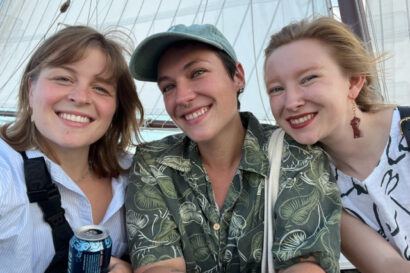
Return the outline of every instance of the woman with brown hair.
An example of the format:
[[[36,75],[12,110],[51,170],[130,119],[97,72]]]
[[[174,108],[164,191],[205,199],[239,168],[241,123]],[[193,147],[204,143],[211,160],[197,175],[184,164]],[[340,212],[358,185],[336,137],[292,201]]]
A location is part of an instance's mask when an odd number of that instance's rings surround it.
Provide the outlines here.
[[[32,55],[22,76],[19,93],[19,102],[16,120],[1,127],[0,152],[0,170],[1,174],[0,193],[0,263],[4,272],[46,272],[54,272],[51,268],[67,269],[67,254],[65,242],[59,245],[60,236],[68,230],[92,224],[105,226],[112,239],[112,256],[121,257],[127,249],[124,213],[123,205],[128,171],[131,159],[127,151],[138,137],[138,131],[143,119],[143,108],[137,94],[135,84],[130,74],[123,54],[124,48],[114,41],[115,36],[104,35],[89,27],[83,26],[68,26],[46,39]],[[38,175],[38,168],[28,170],[23,164],[23,157],[25,162],[33,158],[44,160],[44,176],[34,183],[43,184],[48,176],[51,182],[43,190],[46,194],[42,194],[37,185],[27,184],[31,177]],[[117,272],[126,272],[130,270],[129,264],[113,258],[111,268]],[[60,211],[60,203],[63,214],[49,216],[50,210]]]

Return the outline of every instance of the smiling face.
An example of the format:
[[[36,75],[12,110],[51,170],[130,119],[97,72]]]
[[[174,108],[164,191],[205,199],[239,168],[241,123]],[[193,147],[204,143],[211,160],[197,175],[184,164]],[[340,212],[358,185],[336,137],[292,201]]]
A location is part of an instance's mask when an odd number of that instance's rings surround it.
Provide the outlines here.
[[[338,138],[343,135],[351,135],[350,121],[352,117],[352,110],[351,99],[356,97],[362,86],[359,78],[346,76],[332,57],[328,48],[318,41],[313,39],[302,39],[281,46],[274,50],[267,60],[265,70],[265,81],[270,100],[271,109],[275,119],[281,127],[297,141],[304,144],[313,144],[319,141],[326,143]]]
[[[106,70],[106,57],[98,47],[91,47],[85,51],[83,57],[76,62],[55,67],[44,67],[36,78],[29,81],[29,99],[35,125],[42,137],[53,150],[86,149],[104,135],[111,122],[116,109],[116,86],[108,81],[110,75]]]
[[[232,79],[228,74],[221,60],[218,56],[215,51],[204,45],[198,44],[188,44],[184,46],[171,48],[166,51],[161,58],[158,65],[158,85],[163,95],[165,106],[168,113],[175,123],[194,141],[198,143],[211,141],[224,133],[237,126],[242,126],[240,120],[237,105],[237,93],[240,87],[244,86],[243,69],[238,62],[236,71]]]

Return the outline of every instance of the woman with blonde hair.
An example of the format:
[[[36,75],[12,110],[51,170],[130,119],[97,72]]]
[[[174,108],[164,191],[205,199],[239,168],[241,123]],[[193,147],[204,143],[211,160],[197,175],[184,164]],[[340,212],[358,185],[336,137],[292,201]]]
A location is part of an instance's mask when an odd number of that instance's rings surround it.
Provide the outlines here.
[[[304,20],[288,25],[272,36],[265,50],[265,81],[272,112],[278,124],[299,143],[306,144],[320,143],[324,150],[328,153],[341,195],[343,206],[346,212],[342,216],[341,231],[343,252],[358,268],[362,272],[409,272],[410,220],[410,200],[409,196],[410,182],[410,161],[409,146],[400,130],[401,111],[393,105],[385,103],[377,84],[376,62],[381,58],[373,56],[347,26],[332,18],[323,17],[310,20]],[[372,230],[362,224],[367,224]]]

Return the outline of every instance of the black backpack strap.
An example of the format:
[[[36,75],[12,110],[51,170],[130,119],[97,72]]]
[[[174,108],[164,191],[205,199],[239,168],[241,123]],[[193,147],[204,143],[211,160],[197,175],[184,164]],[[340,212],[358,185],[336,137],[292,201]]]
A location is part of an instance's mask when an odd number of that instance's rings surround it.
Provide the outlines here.
[[[58,272],[66,272],[67,268],[68,256],[69,241],[73,234],[72,230],[65,218],[65,212],[61,205],[61,197],[57,187],[52,181],[43,157],[31,158],[29,159],[24,151],[20,153],[22,154],[24,161],[24,172],[27,188],[27,194],[31,203],[37,202],[43,213],[44,220],[49,224],[52,230],[53,241],[55,250],[55,255],[53,259],[45,272],[47,273]]]
[[[398,107],[400,114],[401,119],[400,122],[400,130],[401,134],[405,137],[408,144],[409,146],[410,144],[410,107],[408,106],[400,106]]]

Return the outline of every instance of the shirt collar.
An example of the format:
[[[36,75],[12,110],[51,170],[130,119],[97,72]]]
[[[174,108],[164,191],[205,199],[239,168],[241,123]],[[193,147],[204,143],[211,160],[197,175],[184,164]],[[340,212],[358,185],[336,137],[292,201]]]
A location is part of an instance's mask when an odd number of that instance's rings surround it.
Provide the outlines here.
[[[266,130],[266,127],[274,128],[269,125],[261,125],[254,115],[248,112],[241,112],[240,114],[242,123],[246,130],[243,148],[242,149],[242,157],[240,162],[239,169],[246,171],[257,173],[266,177],[268,175],[269,163],[267,156],[267,143],[272,130]],[[197,144],[191,140],[184,134],[179,134],[168,138],[169,143],[173,143],[161,156],[157,158],[157,162],[161,164],[182,172],[187,172],[191,171],[193,162],[201,162],[199,155]]]

